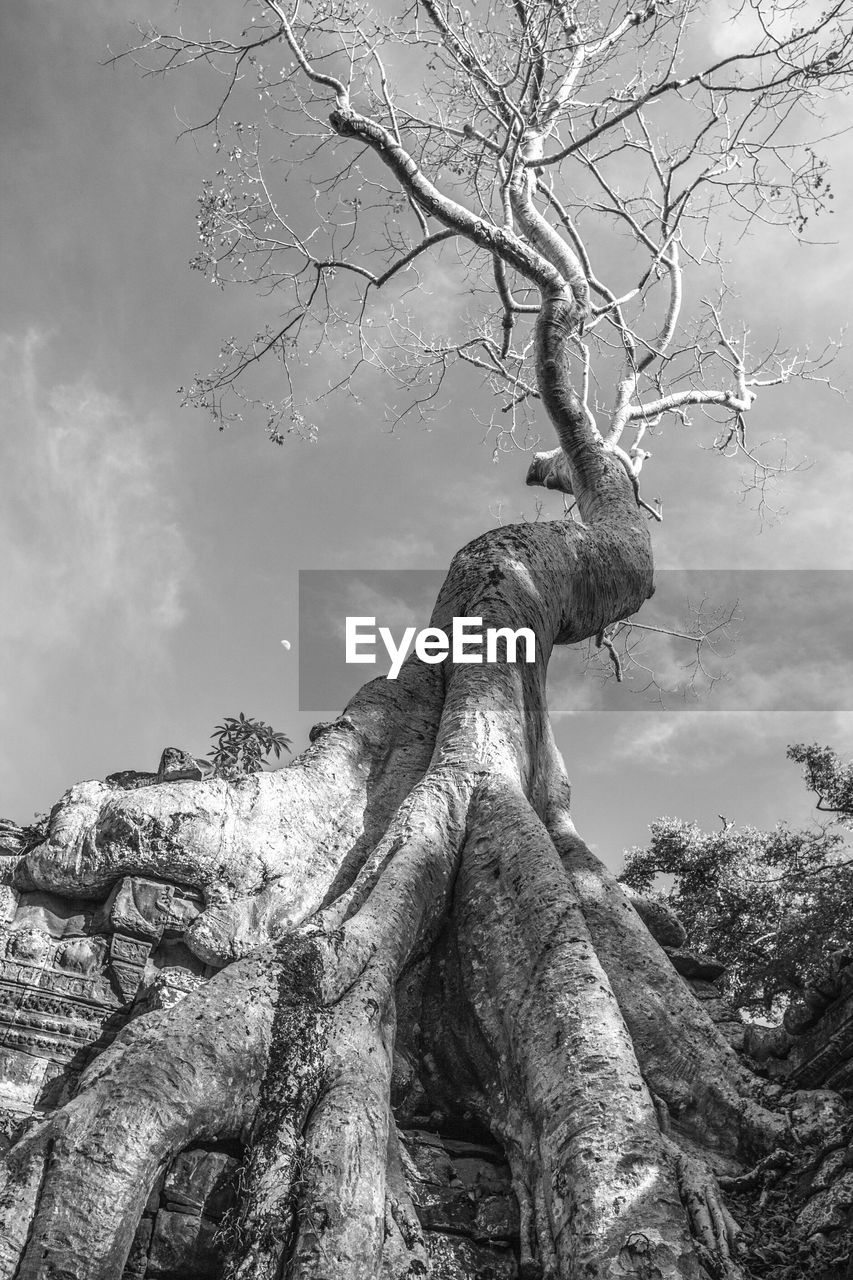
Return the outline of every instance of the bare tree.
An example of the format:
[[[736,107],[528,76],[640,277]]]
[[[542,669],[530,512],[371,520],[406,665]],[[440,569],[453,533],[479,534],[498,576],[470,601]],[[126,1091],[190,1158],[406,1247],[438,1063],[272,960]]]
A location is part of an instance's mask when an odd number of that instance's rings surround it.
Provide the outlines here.
[[[796,377],[824,378],[825,356],[750,351],[749,330],[727,320],[720,238],[781,221],[797,236],[830,198],[825,165],[803,131],[825,96],[851,82],[851,8],[756,2],[734,9],[652,0],[635,9],[546,0],[358,4],[355,0],[258,0],[249,27],[232,37],[144,32],[134,57],[157,74],[200,63],[224,76],[209,124],[228,159],[201,199],[199,268],[215,280],[259,283],[272,294],[278,317],[247,342],[228,341],[219,368],[187,391],[223,425],[248,406],[262,407],[272,439],[311,428],[311,402],[381,370],[396,417],[439,410],[448,372],[470,365],[494,394],[498,447],[529,444],[534,421],[551,423],[559,447],[535,456],[527,481],[572,494],[575,518],[494,528],[457,553],[434,609],[433,626],[460,614],[536,632],[537,664],[429,666],[410,658],[397,682],[370,682],[287,769],[238,781],[165,782],[128,793],[81,783],[54,808],[47,837],[24,861],[32,884],[71,895],[102,897],[121,875],[142,874],[198,887],[208,905],[187,936],[193,951],[222,971],[170,1010],[140,1016],[94,1061],[73,1100],[24,1136],[7,1159],[0,1276],[113,1278],[119,1274],[149,1189],[165,1161],[192,1142],[240,1136],[249,1146],[229,1276],[359,1280],[424,1275],[430,1266],[400,1160],[389,1082],[414,1078],[444,1115],[474,1116],[505,1149],[522,1213],[521,1273],[551,1277],[740,1276],[735,1229],[714,1173],[741,1171],[792,1139],[790,1118],[770,1105],[571,821],[568,777],[548,721],[544,682],[552,647],[600,636],[636,613],[652,593],[651,518],[661,513],[641,492],[648,441],[695,408],[711,419],[713,446],[747,459],[762,485],[776,467],[751,442],[746,424],[760,390]],[[454,277],[471,297],[466,330],[430,331],[419,318],[422,290]],[[249,92],[263,105],[264,123],[223,125]],[[339,354],[334,386],[318,385],[316,351]],[[310,192],[291,208],[293,183]]]

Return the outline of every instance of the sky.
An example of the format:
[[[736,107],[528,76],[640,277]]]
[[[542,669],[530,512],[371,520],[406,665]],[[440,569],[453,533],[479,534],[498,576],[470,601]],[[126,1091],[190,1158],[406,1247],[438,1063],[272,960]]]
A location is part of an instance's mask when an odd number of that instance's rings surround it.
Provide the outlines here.
[[[176,141],[183,120],[205,117],[211,85],[190,75],[163,82],[105,60],[132,40],[131,19],[177,22],[170,3],[23,0],[0,15],[0,147],[2,151],[0,370],[4,422],[0,447],[0,813],[23,823],[49,808],[73,782],[126,768],[154,769],[166,744],[205,754],[215,724],[241,711],[267,720],[303,747],[310,725],[335,707],[298,708],[298,576],[300,569],[441,570],[460,546],[496,522],[560,513],[560,502],[523,487],[527,458],[512,453],[495,462],[480,425],[482,392],[461,383],[429,431],[414,424],[391,433],[374,398],[359,406],[329,401],[320,413],[318,440],[274,447],[252,423],[220,434],[201,413],[181,408],[177,388],[213,365],[224,336],[253,328],[253,297],[213,288],[187,266],[196,249],[196,198],[218,163],[208,141],[196,135]],[[764,525],[740,491],[738,471],[692,441],[675,440],[648,480],[664,501],[665,521],[652,531],[661,570],[690,572],[693,595],[710,583],[737,604],[740,640],[725,662],[730,677],[703,699],[663,708],[629,689],[606,687],[571,653],[556,654],[550,677],[555,728],[573,783],[577,825],[612,867],[663,813],[715,826],[721,818],[763,826],[808,821],[812,805],[784,751],[791,741],[819,741],[853,755],[849,587],[846,572],[853,543],[853,463],[847,403],[815,384],[766,392],[755,412],[757,435],[783,435],[809,466],[787,477],[780,496],[785,517]],[[730,275],[759,338],[783,330],[789,344],[821,344],[844,326],[853,289],[851,140],[830,142],[836,213],[816,224],[815,243],[799,247],[785,230],[752,235],[732,246]],[[664,641],[654,662],[676,680],[689,656]],[[832,132],[853,120],[848,101],[830,104]],[[843,351],[832,374],[837,384],[851,386],[851,358]],[[205,24],[233,5],[203,5]],[[350,691],[371,671],[354,667]]]

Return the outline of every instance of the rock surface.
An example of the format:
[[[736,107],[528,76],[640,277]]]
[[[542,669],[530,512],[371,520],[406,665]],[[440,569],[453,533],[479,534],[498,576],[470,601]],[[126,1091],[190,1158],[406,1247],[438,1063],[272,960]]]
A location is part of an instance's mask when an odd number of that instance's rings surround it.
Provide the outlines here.
[[[641,894],[627,886],[622,885],[634,908],[656,941],[663,947],[679,948],[683,946],[687,938],[686,930],[676,915],[667,905],[655,898]]]

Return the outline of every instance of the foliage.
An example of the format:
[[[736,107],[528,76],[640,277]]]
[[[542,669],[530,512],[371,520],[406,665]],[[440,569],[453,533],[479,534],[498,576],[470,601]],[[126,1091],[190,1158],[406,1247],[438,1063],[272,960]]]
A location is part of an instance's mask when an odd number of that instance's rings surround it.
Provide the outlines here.
[[[694,823],[664,816],[651,824],[649,847],[628,851],[621,880],[640,892],[652,892],[674,910],[686,927],[691,947],[709,952],[727,965],[726,992],[733,1005],[753,1014],[770,1015],[816,977],[830,952],[853,950],[853,860],[840,832],[827,826],[796,832],[781,824],[770,832],[726,823],[720,831],[705,833]],[[788,756],[806,765],[806,782],[823,798],[848,803],[853,766],[842,764],[830,748],[790,746]],[[671,878],[669,888],[659,886],[660,876]]]
[[[853,825],[853,762],[847,763],[842,762],[835,751],[828,747],[821,747],[816,744],[809,746],[799,744],[789,746],[787,753],[788,757],[804,766],[804,775],[807,787],[818,796],[817,810],[838,814],[838,820],[848,826]]]
[[[283,750],[290,751],[290,741],[283,732],[277,731],[263,721],[247,717],[241,712],[238,718],[225,717],[222,724],[217,725],[211,736],[215,746],[208,755],[219,772],[244,775],[259,772],[273,754],[278,760]]]
[[[813,216],[833,209],[826,161],[802,135],[802,123],[853,79],[853,44],[849,0],[813,12],[783,0],[755,0],[747,15],[735,1],[711,10],[687,0],[630,7],[534,0],[481,0],[469,9],[443,0],[377,5],[348,0],[269,0],[234,10],[234,27],[212,34],[203,8],[198,32],[143,30],[131,56],[155,75],[203,66],[216,74],[217,96],[196,130],[210,130],[219,166],[199,198],[197,269],[216,285],[252,285],[277,300],[254,333],[225,341],[217,368],[185,390],[185,401],[209,409],[220,428],[256,409],[277,444],[290,433],[314,435],[319,408],[336,391],[368,396],[375,370],[390,381],[389,415],[430,417],[448,404],[454,367],[480,378],[497,400],[489,422],[497,449],[528,448],[541,423],[535,335],[545,297],[574,297],[576,315],[561,347],[587,422],[610,450],[622,449],[635,478],[651,454],[644,446],[665,423],[685,422],[694,410],[710,419],[716,449],[746,461],[759,486],[786,465],[759,454],[746,423],[763,389],[798,378],[825,380],[826,353],[752,350],[748,323],[730,309],[719,236],[774,225],[800,238]],[[333,353],[334,377],[316,377],[319,344]],[[454,302],[438,308],[431,299],[436,287]]]

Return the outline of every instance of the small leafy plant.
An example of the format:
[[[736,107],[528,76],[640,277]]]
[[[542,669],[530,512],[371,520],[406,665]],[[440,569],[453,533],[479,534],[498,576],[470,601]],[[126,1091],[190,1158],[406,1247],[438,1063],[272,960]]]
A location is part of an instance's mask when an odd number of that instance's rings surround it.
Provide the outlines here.
[[[218,773],[225,775],[247,775],[261,771],[274,754],[276,759],[280,758],[283,751],[290,751],[291,745],[287,736],[261,720],[256,720],[241,713],[237,718],[225,717],[222,724],[216,726],[211,736],[214,746],[208,756]]]

